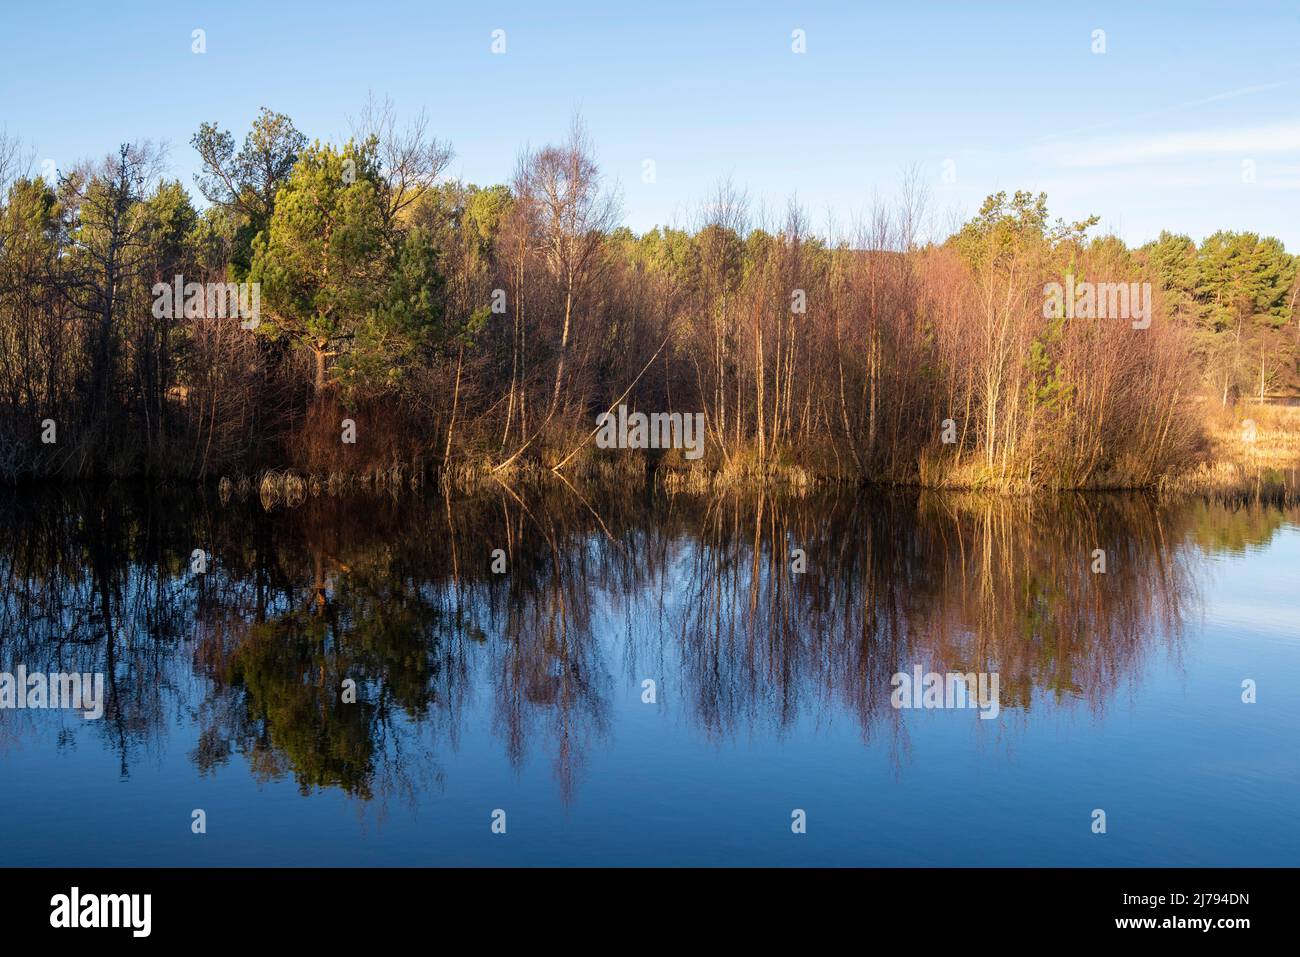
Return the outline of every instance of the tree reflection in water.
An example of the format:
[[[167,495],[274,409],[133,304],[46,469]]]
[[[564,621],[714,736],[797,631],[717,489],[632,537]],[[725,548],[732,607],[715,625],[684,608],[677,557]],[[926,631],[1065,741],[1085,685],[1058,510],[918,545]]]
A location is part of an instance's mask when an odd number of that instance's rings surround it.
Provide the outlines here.
[[[1141,681],[1144,662],[1157,648],[1177,653],[1185,619],[1196,604],[1200,562],[1206,552],[1269,539],[1284,513],[1263,506],[1160,505],[1143,496],[1066,495],[1025,500],[949,494],[836,492],[800,498],[769,492],[712,496],[555,484],[524,489],[495,486],[459,499],[433,494],[322,496],[267,513],[255,498],[220,504],[215,497],[120,487],[6,494],[0,505],[0,666],[23,662],[29,670],[104,672],[108,697],[104,721],[68,733],[94,735],[117,755],[123,777],[166,737],[169,716],[186,715],[199,729],[192,762],[204,774],[241,756],[258,779],[294,779],[303,792],[335,788],[364,801],[407,800],[443,784],[438,755],[457,747],[473,705],[487,703],[505,753],[517,768],[531,750],[547,754],[566,800],[580,784],[585,754],[614,740],[613,706],[650,678],[705,736],[720,738],[849,712],[866,738],[883,731],[905,752],[905,725],[889,702],[891,674],[913,668],[1000,673],[1002,715],[1026,721],[1036,708],[1103,708],[1123,683]],[[0,748],[17,741],[43,715],[0,712]],[[194,548],[214,556],[206,575],[189,570]],[[1106,573],[1093,573],[1094,548],[1106,552]],[[492,550],[505,552],[506,573],[492,571]],[[356,703],[343,700],[348,680],[356,682]],[[806,571],[795,571],[795,549],[806,555]]]

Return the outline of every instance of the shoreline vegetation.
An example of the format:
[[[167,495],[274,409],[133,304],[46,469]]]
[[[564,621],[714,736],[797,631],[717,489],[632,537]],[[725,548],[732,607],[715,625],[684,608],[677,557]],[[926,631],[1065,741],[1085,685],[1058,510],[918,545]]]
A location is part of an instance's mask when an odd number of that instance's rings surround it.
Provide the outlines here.
[[[215,482],[223,498],[257,495],[268,508],[360,486],[386,490],[440,483],[450,488],[521,480],[649,477],[671,491],[747,486],[896,485],[1005,492],[1142,489],[1174,494],[1234,494],[1277,484],[1294,490],[1300,459],[1300,409],[1263,401],[1300,395],[1300,261],[1276,239],[1226,231],[1197,242],[1168,232],[1138,249],[1093,231],[1098,217],[1072,223],[1050,218],[1045,194],[990,195],[973,218],[938,229],[919,173],[906,173],[894,205],[877,204],[846,230],[815,231],[796,204],[775,216],[723,180],[686,228],[659,227],[638,235],[620,224],[619,201],[579,120],[560,143],[522,152],[510,183],[483,188],[444,177],[453,152],[420,117],[401,122],[390,102],[371,101],[344,143],[309,142],[287,117],[264,109],[243,140],[208,122],[191,139],[202,165],[195,196],[164,174],[163,150],[141,142],[50,177],[34,174],[19,142],[0,136],[0,482],[136,479]],[[698,461],[678,448],[606,449],[592,441],[600,416],[622,405],[642,413],[701,417],[705,436]],[[179,302],[189,288],[226,290],[255,315],[213,312],[211,292]]]

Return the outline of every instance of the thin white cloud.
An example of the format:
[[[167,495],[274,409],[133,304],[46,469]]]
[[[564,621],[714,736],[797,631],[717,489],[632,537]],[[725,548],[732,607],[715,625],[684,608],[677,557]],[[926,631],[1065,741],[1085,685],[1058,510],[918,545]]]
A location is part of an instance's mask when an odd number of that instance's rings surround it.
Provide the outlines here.
[[[1187,102],[1170,108],[1170,110],[1178,110],[1213,103],[1279,88],[1286,85],[1285,81],[1248,86]]]
[[[1044,143],[1097,132],[1131,123],[1143,122],[1158,117],[1185,110],[1269,91],[1287,86],[1290,81],[1279,81],[1242,87],[1164,107],[1156,110],[1123,118],[1119,118],[1063,132],[1048,134],[1039,138],[1037,142]]]
[[[1266,125],[1086,138],[1053,142],[1028,149],[1029,158],[1036,163],[1059,168],[1096,168],[1224,155],[1234,155],[1248,158],[1257,155],[1300,150],[1300,120]]]

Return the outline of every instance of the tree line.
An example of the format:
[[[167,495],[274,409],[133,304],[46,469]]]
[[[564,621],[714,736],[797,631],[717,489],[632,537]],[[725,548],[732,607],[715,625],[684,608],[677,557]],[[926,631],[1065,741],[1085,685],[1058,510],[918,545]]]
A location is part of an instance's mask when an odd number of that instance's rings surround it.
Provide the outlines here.
[[[926,194],[913,174],[893,207],[877,206],[846,236],[818,236],[795,204],[779,217],[757,215],[744,193],[723,181],[688,228],[659,227],[637,235],[620,223],[620,204],[579,121],[559,143],[523,151],[509,184],[480,187],[445,176],[453,152],[421,116],[403,123],[389,102],[370,102],[345,143],[309,141],[286,116],[263,109],[243,139],[208,122],[191,139],[201,163],[196,197],[166,173],[162,148],[138,142],[49,178],[33,174],[16,141],[0,139],[0,474],[7,478],[213,477],[279,468],[322,474],[480,475],[587,466],[623,452],[593,448],[595,417],[619,404],[646,412],[703,412],[707,439],[702,466],[729,481],[781,476],[980,487],[1136,487],[1153,485],[1204,454],[1198,406],[1294,388],[1300,369],[1297,262],[1276,239],[1223,231],[1199,243],[1171,233],[1135,250],[1113,236],[1088,236],[1095,223],[1051,220],[1044,195],[998,193],[944,239],[925,239]],[[256,324],[156,307],[177,276],[198,284],[249,283],[260,292]],[[1049,309],[1047,288],[1077,282],[1150,287],[1151,322]],[[679,451],[654,452],[653,466],[685,468]]]

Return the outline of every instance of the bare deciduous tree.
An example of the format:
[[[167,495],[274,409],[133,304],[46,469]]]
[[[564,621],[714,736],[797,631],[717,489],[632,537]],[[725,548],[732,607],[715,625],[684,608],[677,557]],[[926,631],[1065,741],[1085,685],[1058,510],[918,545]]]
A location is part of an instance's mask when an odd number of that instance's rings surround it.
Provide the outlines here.
[[[574,118],[567,141],[560,145],[544,147],[528,156],[515,183],[515,192],[532,207],[536,232],[534,241],[551,276],[564,299],[553,388],[547,410],[547,419],[554,417],[565,378],[575,308],[579,305],[601,267],[600,252],[606,235],[617,223],[619,212],[618,197],[603,188],[593,148],[580,118]]]

